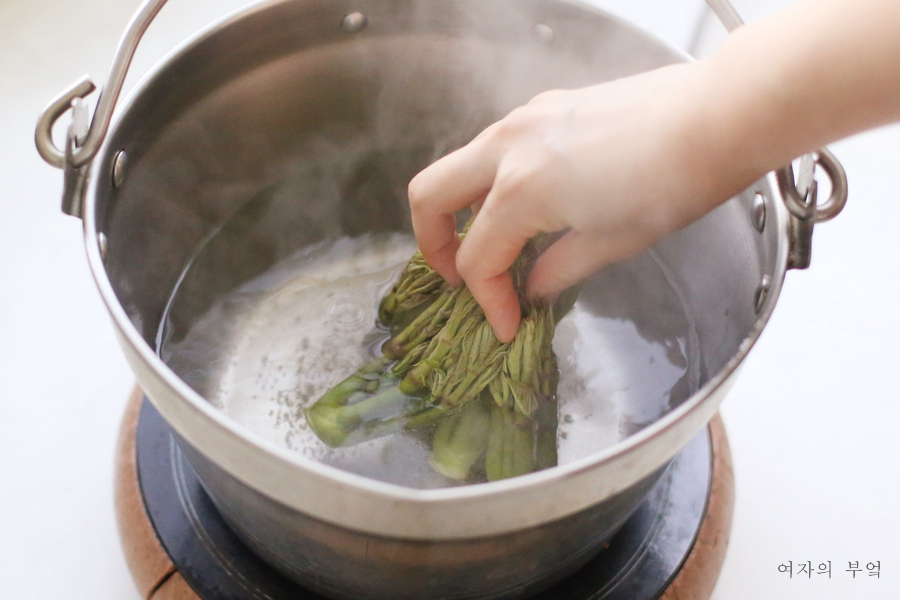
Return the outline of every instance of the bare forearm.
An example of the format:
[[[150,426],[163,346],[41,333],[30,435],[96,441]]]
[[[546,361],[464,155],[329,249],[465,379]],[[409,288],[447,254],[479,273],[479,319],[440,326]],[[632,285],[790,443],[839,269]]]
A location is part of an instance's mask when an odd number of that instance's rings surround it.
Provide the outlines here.
[[[795,157],[853,133],[900,119],[900,3],[896,0],[814,0],[804,2],[772,18],[737,30],[707,66],[706,91],[708,116],[702,133],[715,149],[716,154],[734,161],[729,167],[735,186],[745,184],[760,174],[784,164]]]

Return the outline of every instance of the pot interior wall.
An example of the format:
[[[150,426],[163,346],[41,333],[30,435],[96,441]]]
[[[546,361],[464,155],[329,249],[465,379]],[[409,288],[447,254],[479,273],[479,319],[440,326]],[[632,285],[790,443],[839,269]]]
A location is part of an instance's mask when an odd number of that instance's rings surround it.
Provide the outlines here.
[[[410,177],[430,162],[469,141],[486,126],[543,90],[589,85],[684,60],[656,40],[599,12],[563,2],[394,2],[367,3],[368,27],[356,34],[341,30],[342,16],[357,9],[350,3],[275,2],[207,35],[160,70],[143,87],[112,132],[98,180],[92,183],[97,201],[97,228],[108,236],[107,271],[117,297],[148,344],[155,347],[164,308],[183,269],[201,242],[220,229],[221,250],[204,278],[192,282],[196,302],[178,318],[190,321],[203,313],[214,301],[299,249],[328,238],[372,232],[410,231],[405,189]],[[774,269],[775,228],[760,236],[750,225],[747,193],[654,247],[653,252],[680,294],[697,332],[700,385],[733,357],[755,321],[753,294],[761,275]],[[130,158],[126,181],[114,190],[108,172],[114,153],[124,148]]]

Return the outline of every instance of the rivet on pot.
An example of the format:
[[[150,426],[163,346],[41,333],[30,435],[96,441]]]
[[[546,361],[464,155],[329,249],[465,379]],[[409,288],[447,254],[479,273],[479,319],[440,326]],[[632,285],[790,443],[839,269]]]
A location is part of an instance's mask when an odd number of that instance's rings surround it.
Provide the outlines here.
[[[554,30],[546,24],[540,23],[534,26],[533,31],[534,36],[540,41],[546,43],[553,41],[555,34]]]
[[[752,201],[751,214],[753,226],[760,232],[763,232],[765,227],[766,215],[766,208],[765,199],[762,193],[757,192],[754,196]]]
[[[365,15],[359,12],[347,14],[342,21],[342,29],[349,33],[359,32],[365,28],[367,24],[367,19]]]
[[[105,233],[101,232],[98,235],[98,242],[99,250],[101,258],[104,263],[106,262],[108,247],[108,239]]]
[[[124,150],[120,150],[115,156],[113,160],[112,175],[113,186],[117,188],[121,186],[125,179],[127,163],[127,155]]]
[[[768,275],[764,275],[755,293],[754,304],[756,314],[760,313],[765,302],[771,285],[771,277]]]

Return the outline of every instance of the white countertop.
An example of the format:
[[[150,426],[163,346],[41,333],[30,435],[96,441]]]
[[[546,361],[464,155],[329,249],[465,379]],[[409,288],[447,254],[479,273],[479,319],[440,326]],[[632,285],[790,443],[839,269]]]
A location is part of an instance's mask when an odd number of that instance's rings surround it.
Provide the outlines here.
[[[848,173],[851,200],[840,218],[816,228],[811,270],[790,272],[775,314],[722,408],[736,463],[737,500],[732,541],[714,600],[900,598],[900,517],[893,506],[900,492],[900,391],[897,341],[900,337],[900,204],[896,200],[894,174],[900,161],[900,126],[860,135],[832,146]],[[7,598],[63,598],[118,599],[138,598],[119,548],[112,503],[112,460],[118,424],[133,378],[120,352],[86,264],[80,237],[80,222],[59,212],[62,173],[42,163],[33,146],[33,129],[39,111],[51,97],[84,72],[102,83],[118,38],[137,2],[109,0],[3,0],[0,4],[0,189],[4,190],[0,228],[0,382],[0,596]],[[233,0],[202,4],[180,0],[163,10],[134,63],[138,74],[184,37],[242,2]],[[683,47],[689,42],[702,6],[697,0],[605,0],[599,2]],[[833,562],[833,575],[788,579],[777,567],[784,562]],[[736,1],[746,19],[754,20],[790,2],[783,0]],[[881,579],[846,574],[847,561],[882,562]],[[700,51],[714,47],[719,33],[704,35]]]

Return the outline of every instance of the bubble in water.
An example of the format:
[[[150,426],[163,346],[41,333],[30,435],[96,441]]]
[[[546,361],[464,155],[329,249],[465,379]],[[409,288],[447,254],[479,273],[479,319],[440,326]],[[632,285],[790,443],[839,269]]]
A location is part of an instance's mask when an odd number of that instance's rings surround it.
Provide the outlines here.
[[[340,295],[331,298],[326,311],[327,319],[329,323],[333,328],[349,331],[356,330],[367,322],[371,309],[371,305],[365,302],[368,298],[363,299],[359,296],[354,297],[349,295]]]

